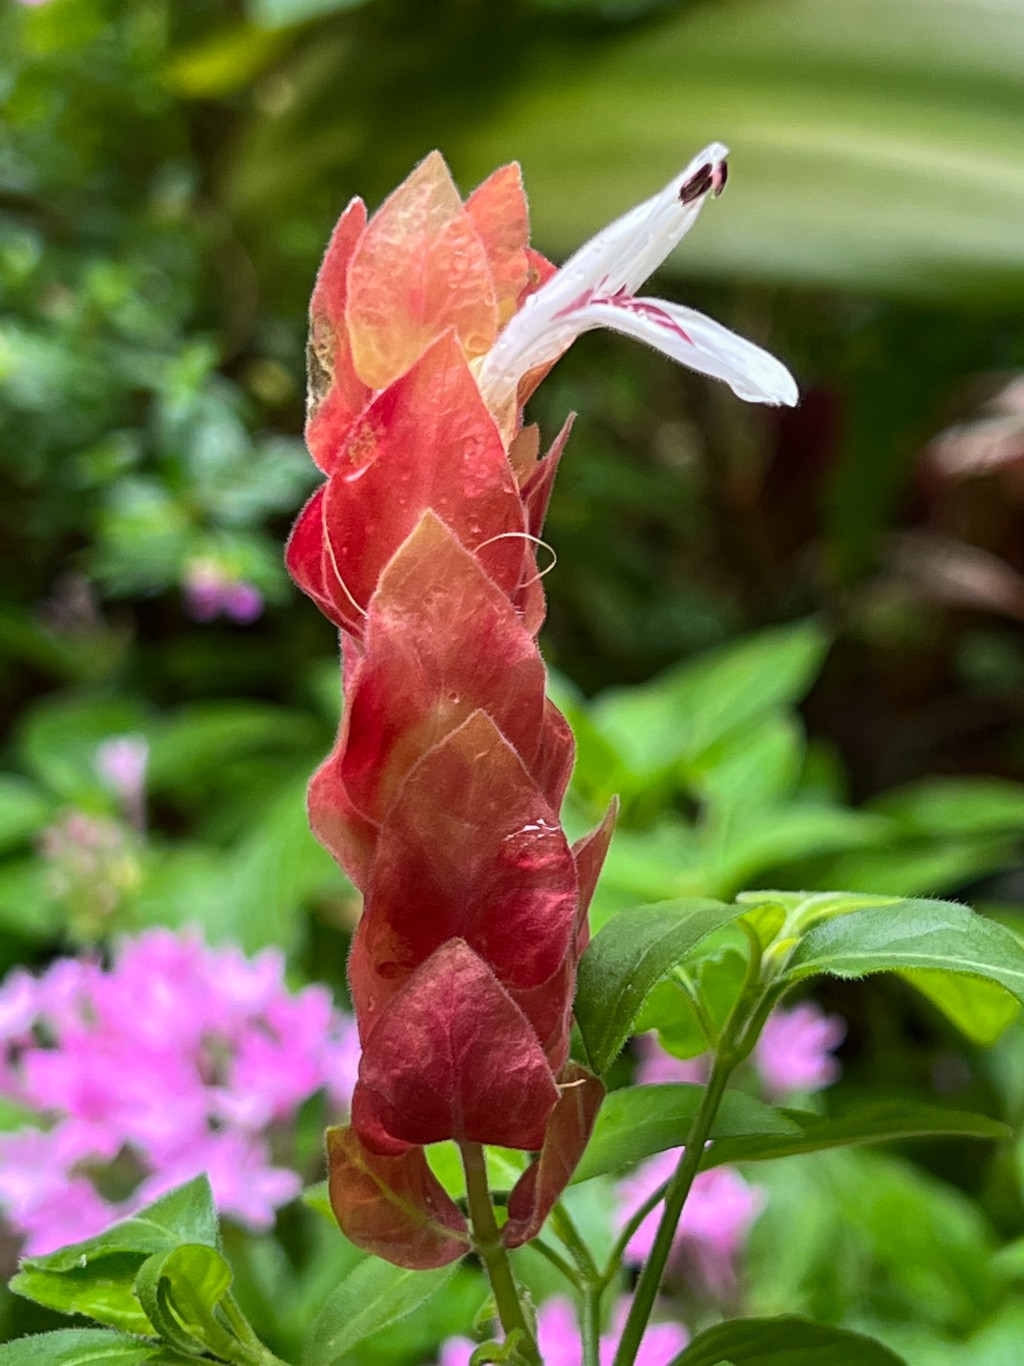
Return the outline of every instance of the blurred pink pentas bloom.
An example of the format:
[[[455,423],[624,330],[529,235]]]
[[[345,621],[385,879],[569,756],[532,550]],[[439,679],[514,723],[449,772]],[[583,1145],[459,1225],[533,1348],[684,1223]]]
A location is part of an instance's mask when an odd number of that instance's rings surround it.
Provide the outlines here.
[[[763,1205],[763,1195],[730,1167],[720,1167],[698,1174],[682,1215],[674,1251],[676,1263],[695,1273],[704,1290],[719,1298],[729,1298],[736,1290],[738,1261],[749,1229]],[[845,1037],[845,1023],[837,1016],[828,1014],[810,1000],[791,1008],[777,1008],[768,1019],[753,1053],[754,1066],[765,1092],[773,1101],[819,1090],[836,1081],[841,1068],[833,1053]],[[637,1038],[638,1063],[635,1080],[641,1084],[704,1083],[708,1072],[708,1055],[678,1060],[661,1047],[654,1033]],[[617,1226],[623,1228],[635,1211],[674,1173],[681,1149],[655,1155],[618,1185]],[[660,1215],[660,1205],[643,1221],[628,1245],[627,1257],[641,1263],[651,1251]]]
[[[840,1064],[833,1054],[845,1037],[846,1025],[838,1015],[825,1013],[815,1002],[807,1000],[791,1008],[779,1007],[770,1016],[755,1047],[752,1061],[767,1096],[775,1100],[816,1092],[832,1084],[840,1074]],[[704,1082],[708,1071],[708,1055],[683,1060],[674,1057],[661,1047],[654,1033],[637,1038],[639,1058],[635,1080],[641,1084],[658,1084],[674,1082]]]
[[[264,607],[263,595],[254,585],[233,575],[217,561],[203,558],[189,561],[185,568],[183,579],[183,588],[186,612],[197,622],[209,622],[222,615],[240,625],[249,625],[261,615]]]
[[[541,1305],[537,1317],[537,1337],[541,1360],[548,1366],[582,1366],[582,1352],[580,1332],[572,1305],[564,1298],[552,1298]],[[688,1335],[683,1327],[674,1323],[655,1323],[648,1328],[635,1359],[637,1366],[668,1366],[687,1344]],[[468,1338],[453,1337],[443,1345],[438,1366],[467,1366],[477,1345]],[[600,1366],[611,1366],[629,1306],[627,1301],[617,1307],[614,1317],[613,1331],[600,1339]]]
[[[39,978],[17,969],[0,986],[0,1095],[24,1108],[39,1125],[0,1136],[0,1210],[34,1255],[91,1235],[202,1171],[208,1173],[221,1212],[252,1228],[266,1227],[302,1186],[299,1173],[275,1162],[271,1147],[309,1096],[324,1089],[335,1112],[347,1111],[359,1057],[352,1019],[334,1011],[327,989],[314,985],[293,993],[285,986],[283,957],[274,949],[246,958],[237,947],[207,948],[198,936],[155,929],[122,943],[112,966],[70,958],[58,960]]]
[[[730,1167],[717,1167],[697,1175],[680,1219],[673,1252],[673,1265],[698,1277],[702,1289],[718,1298],[729,1298],[736,1292],[737,1267],[750,1228],[763,1206],[763,1192],[747,1183],[739,1173]],[[623,1228],[636,1211],[674,1174],[682,1150],[677,1148],[655,1155],[617,1185],[616,1227]],[[652,1249],[661,1213],[658,1205],[639,1226],[626,1248],[627,1259],[638,1264],[645,1261]]]
[[[98,746],[94,760],[97,773],[106,786],[117,796],[127,817],[133,826],[141,832],[145,824],[145,781],[149,758],[149,744],[142,736],[124,735],[110,738]]]
[[[842,1043],[846,1033],[845,1023],[839,1016],[826,1013],[812,1001],[804,1001],[791,1008],[776,1009],[766,1022],[755,1048],[756,1066],[767,1094],[774,1099],[800,1093],[816,1092],[830,1085],[839,1078],[841,1067],[832,1052]]]

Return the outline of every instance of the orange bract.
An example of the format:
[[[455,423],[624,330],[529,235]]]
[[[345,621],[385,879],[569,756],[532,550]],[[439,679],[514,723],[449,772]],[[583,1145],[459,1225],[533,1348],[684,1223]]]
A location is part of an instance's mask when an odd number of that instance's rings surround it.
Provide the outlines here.
[[[497,293],[485,244],[469,212],[464,208],[442,156],[433,152],[384,203],[359,240],[349,268],[346,314],[355,368],[362,380],[373,388],[382,389],[412,364],[427,346],[447,329],[453,328],[466,357],[482,355],[493,344],[499,327]]]

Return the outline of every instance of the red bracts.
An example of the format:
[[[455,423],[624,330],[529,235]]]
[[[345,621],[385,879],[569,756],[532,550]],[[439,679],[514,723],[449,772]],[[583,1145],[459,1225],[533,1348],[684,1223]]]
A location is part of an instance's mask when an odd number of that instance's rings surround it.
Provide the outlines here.
[[[536,543],[566,431],[543,460],[516,404],[491,412],[474,373],[508,322],[551,271],[528,247],[526,209],[517,167],[500,169],[463,204],[439,155],[431,155],[369,221],[358,199],[343,214],[323,263],[311,303],[309,447],[326,480],[299,517],[288,548],[288,566],[298,583],[343,633],[344,718],[335,748],[310,785],[312,828],[364,895],[364,912],[354,938],[348,971],[363,1050],[350,1127],[329,1135],[332,1204],[351,1240],[403,1266],[436,1266],[462,1255],[469,1244],[464,1217],[430,1172],[422,1148],[446,1138],[538,1151],[512,1197],[505,1238],[512,1245],[535,1235],[583,1150],[602,1093],[599,1081],[567,1061],[577,959],[586,941],[586,910],[611,833],[611,814],[593,835],[570,848],[558,818],[574,755],[568,724],[545,695],[545,673],[535,639],[545,613]],[[516,385],[520,398],[543,373],[535,371]]]

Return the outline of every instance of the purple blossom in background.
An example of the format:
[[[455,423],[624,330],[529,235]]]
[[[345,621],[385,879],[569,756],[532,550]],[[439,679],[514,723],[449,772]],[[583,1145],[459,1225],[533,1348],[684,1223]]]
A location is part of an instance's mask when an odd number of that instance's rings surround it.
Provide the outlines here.
[[[222,615],[239,624],[249,625],[261,615],[264,607],[264,597],[253,584],[235,577],[212,559],[195,559],[186,565],[183,584],[186,612],[197,622],[208,622]]]
[[[149,758],[149,744],[143,737],[127,735],[114,737],[102,743],[96,750],[95,767],[101,779],[120,799],[126,815],[134,827],[141,832],[145,825],[145,781]]]
[[[554,1297],[541,1305],[537,1317],[537,1331],[538,1345],[544,1366],[583,1366],[580,1330],[575,1312],[568,1300]],[[688,1335],[682,1326],[671,1323],[660,1323],[649,1326],[636,1357],[637,1366],[667,1366],[688,1343]],[[458,1337],[447,1340],[441,1350],[438,1366],[467,1366],[476,1344],[467,1338]],[[622,1302],[615,1311],[613,1331],[600,1339],[600,1366],[611,1366],[629,1307],[628,1302]]]
[[[253,1228],[266,1227],[301,1187],[300,1175],[274,1162],[271,1145],[276,1127],[288,1125],[305,1099],[325,1088],[335,1112],[347,1111],[359,1055],[353,1020],[333,1010],[327,989],[314,985],[291,994],[285,985],[283,955],[272,949],[247,959],[236,947],[207,948],[198,936],[155,929],[123,943],[111,968],[79,959],[59,959],[38,979],[16,969],[0,987],[0,1093],[35,1113],[47,1127],[0,1136],[0,1209],[34,1254],[92,1235],[176,1185],[207,1171],[221,1212]],[[119,1178],[135,1185],[131,1198],[116,1205],[105,1200],[82,1171],[114,1163]]]
[[[838,1079],[842,1068],[832,1052],[844,1041],[846,1024],[839,1016],[825,1013],[815,1002],[807,1000],[791,1008],[777,1007],[769,1017],[754,1049],[753,1062],[766,1093],[772,1100],[822,1090]],[[635,1046],[638,1056],[635,1080],[641,1084],[706,1081],[710,1064],[709,1053],[683,1061],[668,1053],[659,1043],[655,1032],[636,1037]]]
[[[777,1008],[768,1019],[755,1047],[755,1062],[766,1091],[773,1100],[794,1093],[806,1093],[821,1090],[836,1081],[842,1069],[832,1053],[842,1042],[846,1033],[845,1022],[838,1016],[825,1013],[814,1001],[804,1001],[792,1008]]]
[[[660,1084],[686,1082],[702,1084],[707,1080],[709,1055],[705,1054],[689,1059],[680,1059],[667,1052],[660,1044],[656,1032],[637,1036],[635,1043],[639,1056],[635,1078],[637,1084]]]
[[[734,1294],[737,1280],[737,1266],[749,1229],[763,1206],[763,1195],[731,1167],[718,1167],[697,1175],[683,1211],[674,1245],[673,1262],[696,1272],[706,1290],[720,1299]],[[640,1166],[617,1185],[616,1227],[621,1229],[648,1198],[675,1173],[682,1149],[665,1150]],[[627,1246],[627,1259],[639,1263],[647,1259],[652,1249],[661,1213],[658,1205],[640,1225]]]

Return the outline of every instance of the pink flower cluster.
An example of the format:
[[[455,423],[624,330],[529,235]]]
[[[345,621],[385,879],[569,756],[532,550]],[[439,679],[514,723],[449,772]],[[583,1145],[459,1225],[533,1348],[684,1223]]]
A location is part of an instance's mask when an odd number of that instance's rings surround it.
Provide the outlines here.
[[[537,1336],[541,1359],[548,1366],[582,1366],[582,1352],[580,1332],[572,1305],[566,1299],[554,1298],[547,1301],[540,1307],[537,1317]],[[687,1346],[688,1334],[681,1325],[665,1322],[650,1325],[636,1356],[637,1366],[666,1366]],[[456,1337],[448,1340],[442,1347],[439,1366],[467,1366],[476,1344],[466,1338]],[[628,1310],[628,1302],[622,1302],[614,1315],[613,1331],[600,1339],[600,1366],[611,1366]]]
[[[732,1298],[737,1289],[737,1265],[750,1228],[763,1206],[763,1192],[749,1185],[739,1173],[730,1167],[718,1167],[698,1174],[685,1204],[673,1249],[673,1265],[688,1276],[694,1288],[720,1300]],[[623,1228],[633,1213],[675,1174],[682,1148],[664,1151],[642,1164],[617,1186],[618,1205],[615,1216],[616,1227]],[[641,1263],[651,1254],[661,1214],[660,1204],[640,1225],[627,1246],[626,1257],[630,1262]]]
[[[196,622],[209,622],[221,615],[240,625],[249,625],[263,613],[264,597],[255,585],[236,577],[220,564],[210,559],[196,559],[188,563],[185,570],[183,584],[186,612]]]
[[[688,1273],[700,1289],[718,1299],[731,1298],[737,1287],[737,1267],[748,1233],[763,1204],[763,1195],[732,1168],[720,1167],[698,1174],[682,1215],[673,1254],[676,1266]],[[845,1024],[838,1016],[826,1014],[811,1000],[790,1008],[779,1008],[769,1017],[754,1051],[754,1064],[764,1091],[774,1101],[819,1090],[838,1078],[840,1067],[833,1054],[845,1035]],[[679,1082],[702,1083],[707,1075],[707,1056],[683,1060],[673,1057],[660,1047],[654,1034],[639,1038],[640,1059],[635,1080],[643,1085]],[[622,1229],[634,1212],[674,1173],[681,1149],[663,1152],[644,1163],[619,1184],[616,1223]],[[660,1214],[659,1206],[642,1222],[627,1247],[627,1258],[642,1263],[651,1252]]]
[[[271,1224],[276,1209],[297,1195],[302,1179],[272,1157],[271,1140],[309,1096],[324,1089],[334,1110],[347,1111],[357,1067],[358,1047],[353,1021],[334,1010],[327,990],[315,985],[291,994],[285,985],[283,957],[272,949],[247,959],[236,947],[207,948],[198,936],[154,929],[122,944],[112,966],[67,957],[56,962],[39,978],[16,969],[0,987],[0,1095],[25,1108],[41,1125],[0,1136],[0,1209],[34,1255],[94,1234],[178,1184],[206,1171],[221,1212],[255,1229]],[[108,1199],[96,1188],[92,1176],[128,1192],[123,1200]]]
[[[779,1007],[769,1017],[755,1046],[753,1061],[765,1094],[775,1102],[818,1091],[832,1084],[840,1074],[840,1065],[833,1054],[845,1038],[846,1026],[839,1016],[825,1013],[814,1001],[807,1000],[791,1008]],[[704,1082],[708,1069],[708,1055],[683,1060],[674,1057],[661,1048],[654,1034],[639,1037],[640,1058],[635,1080],[642,1085],[676,1082]]]

